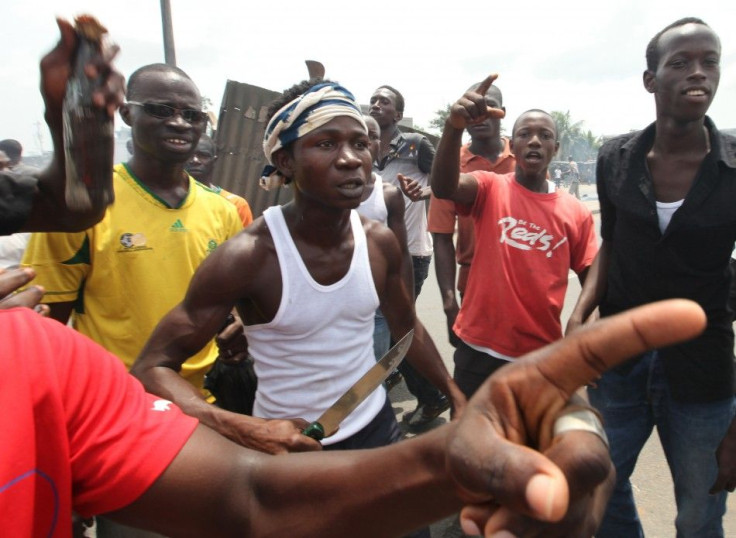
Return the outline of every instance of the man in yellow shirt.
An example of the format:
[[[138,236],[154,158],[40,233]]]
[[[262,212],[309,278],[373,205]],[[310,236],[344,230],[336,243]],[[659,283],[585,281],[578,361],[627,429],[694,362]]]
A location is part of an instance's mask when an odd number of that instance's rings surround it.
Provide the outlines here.
[[[52,317],[66,323],[70,316],[74,327],[104,346],[130,366],[159,320],[181,300],[195,270],[208,254],[241,229],[242,225],[234,206],[216,193],[197,182],[185,172],[184,166],[193,153],[206,124],[206,117],[200,107],[200,94],[192,80],[181,70],[160,63],[139,68],[129,79],[126,103],[120,109],[121,117],[131,127],[134,141],[133,155],[129,161],[114,167],[115,202],[98,224],[80,233],[56,234],[37,234],[32,238],[23,261],[37,272],[37,283],[46,287],[45,302],[49,303]],[[216,345],[211,343],[183,365],[182,375],[201,389],[204,375],[217,355]]]

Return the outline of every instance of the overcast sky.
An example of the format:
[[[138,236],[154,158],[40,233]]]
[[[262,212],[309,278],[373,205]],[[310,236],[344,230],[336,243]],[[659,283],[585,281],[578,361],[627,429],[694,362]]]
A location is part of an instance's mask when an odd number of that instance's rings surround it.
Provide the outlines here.
[[[236,80],[279,91],[306,77],[305,59],[319,60],[327,67],[327,76],[341,82],[364,104],[377,85],[390,84],[405,94],[406,114],[425,127],[438,109],[459,97],[467,87],[490,72],[498,72],[510,121],[528,108],[569,111],[574,120],[582,120],[595,135],[611,135],[643,127],[654,119],[653,98],[644,91],[641,80],[646,43],[658,30],[682,16],[696,16],[705,20],[720,36],[723,48],[721,84],[709,114],[720,128],[736,128],[736,2],[729,0],[690,1],[670,0],[638,0],[546,2],[496,2],[492,0],[407,2],[375,0],[361,5],[344,1],[327,3],[281,0],[237,2],[233,0],[171,0],[177,61],[218,109],[227,79]],[[0,37],[4,60],[0,75],[2,89],[0,138],[18,138],[29,154],[38,152],[37,126],[42,120],[43,107],[38,92],[38,60],[58,39],[54,16],[69,18],[86,11],[98,17],[122,50],[116,65],[126,76],[141,65],[163,61],[160,2],[156,0],[8,0],[3,7],[3,25]],[[42,123],[44,148],[49,149],[49,137]]]

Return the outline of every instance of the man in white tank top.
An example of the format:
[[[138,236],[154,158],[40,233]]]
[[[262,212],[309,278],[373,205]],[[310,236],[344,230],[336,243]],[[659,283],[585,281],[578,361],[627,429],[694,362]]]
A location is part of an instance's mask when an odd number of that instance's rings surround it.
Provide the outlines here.
[[[414,328],[414,339],[406,359],[450,398],[458,411],[466,401],[447,371],[432,340],[414,313],[412,297],[402,276],[402,250],[396,236],[385,225],[359,217],[356,211],[372,167],[366,128],[360,110],[347,90],[327,81],[317,86],[297,86],[276,104],[264,140],[264,151],[275,167],[265,170],[267,184],[281,179],[294,185],[294,200],[284,206],[271,208],[239,236],[213,253],[213,261],[196,274],[184,302],[163,320],[139,359],[134,372],[152,393],[166,394],[198,419],[239,443],[273,453],[319,448],[318,444],[300,433],[309,421],[316,419],[375,362],[372,343],[374,313],[379,304],[394,337],[399,338]],[[259,384],[254,409],[255,418],[231,413],[214,407],[188,388],[176,370],[206,334],[216,331],[232,307],[236,305],[244,322]],[[381,387],[344,420],[338,432],[321,444],[343,448],[362,448],[392,443],[401,437],[389,401]]]

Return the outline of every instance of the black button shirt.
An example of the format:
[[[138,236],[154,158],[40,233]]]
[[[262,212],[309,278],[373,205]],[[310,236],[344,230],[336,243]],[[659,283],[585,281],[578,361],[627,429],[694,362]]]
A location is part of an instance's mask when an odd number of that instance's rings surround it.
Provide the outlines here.
[[[667,298],[688,298],[700,303],[708,317],[708,327],[703,335],[687,343],[661,350],[672,395],[679,401],[704,402],[725,398],[734,394],[733,330],[727,304],[730,279],[729,262],[736,240],[736,138],[720,133],[708,117],[704,122],[710,134],[711,150],[702,163],[695,180],[682,205],[674,214],[663,234],[659,228],[653,184],[646,163],[646,156],[654,142],[655,123],[641,131],[621,136],[607,142],[600,150],[597,165],[597,183],[601,212],[601,236],[612,245],[606,295],[600,307],[602,315],[609,315],[640,305]]]

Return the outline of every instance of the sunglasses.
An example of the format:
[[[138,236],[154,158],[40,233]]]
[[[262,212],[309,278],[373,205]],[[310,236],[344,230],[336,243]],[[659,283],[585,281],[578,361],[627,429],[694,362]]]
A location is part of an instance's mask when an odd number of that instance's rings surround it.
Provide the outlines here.
[[[133,101],[128,101],[127,104],[139,106],[143,108],[144,112],[151,116],[162,119],[167,119],[172,117],[178,112],[185,121],[189,123],[202,123],[207,121],[208,117],[206,113],[202,111],[193,109],[183,109],[170,106],[165,104],[155,103],[144,103]]]

